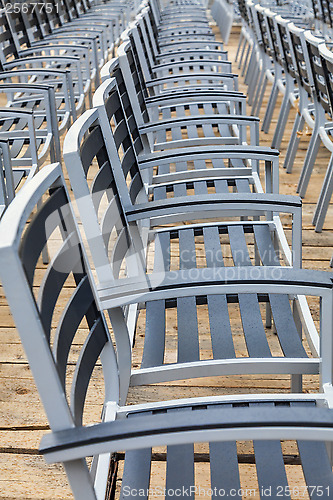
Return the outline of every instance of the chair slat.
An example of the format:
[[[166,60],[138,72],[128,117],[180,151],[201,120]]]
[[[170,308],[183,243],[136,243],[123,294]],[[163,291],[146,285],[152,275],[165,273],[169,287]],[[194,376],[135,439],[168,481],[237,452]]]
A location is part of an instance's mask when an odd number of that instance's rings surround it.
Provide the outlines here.
[[[100,168],[97,173],[91,185],[91,192],[93,195],[93,201],[96,212],[97,211],[104,193],[108,189],[111,187],[114,181],[112,171],[109,162],[105,162]]]
[[[86,395],[91,376],[97,361],[105,345],[109,340],[106,334],[105,327],[101,317],[98,317],[86,339],[83,347],[80,352],[80,356],[77,363],[72,385],[71,398],[71,407],[73,412],[76,425],[82,425],[83,412]]]
[[[40,314],[47,338],[50,339],[51,324],[55,306],[64,284],[72,270],[76,268],[82,273],[83,270],[81,261],[82,257],[79,248],[78,236],[73,232],[65,241],[53,259],[45,274],[43,282],[40,287],[38,299],[40,310]]]
[[[177,298],[177,316],[178,338],[178,362],[181,363],[194,361],[198,361],[200,359],[197,314],[195,297]]]
[[[238,493],[241,489],[239,473],[237,450],[236,442],[209,442],[209,449],[210,457],[211,489],[217,493],[213,495],[212,498],[220,498],[218,492],[223,491],[227,492],[236,490],[236,494],[235,498],[241,499],[242,497]],[[232,403],[228,404],[225,404],[224,407],[232,407]],[[218,408],[218,405],[211,405],[210,408]]]
[[[212,295],[207,298],[208,303],[209,321],[211,340],[214,359],[222,359],[235,358],[236,354],[235,353],[230,322],[227,300],[225,295]]]
[[[247,246],[244,233],[242,226],[229,226],[228,231],[232,255],[234,262],[235,266],[248,266],[252,265]]]
[[[207,267],[219,267],[224,266],[223,256],[222,252],[221,245],[218,228],[216,227],[205,227],[203,230],[206,261]]]
[[[261,491],[268,489],[275,492],[281,487],[282,491],[286,491],[285,488],[288,484],[282,451],[281,444],[279,441],[256,441],[253,442],[259,489]],[[262,404],[250,403],[250,406],[258,407],[258,411]],[[265,407],[274,405],[273,401],[272,403],[265,403]]]
[[[252,192],[251,191],[249,183],[247,179],[236,179],[236,184],[237,192],[248,193]]]
[[[161,300],[155,301],[147,302],[146,307],[146,323],[143,355],[142,359],[141,368],[144,368],[162,365],[164,360],[165,342],[165,330],[166,326],[165,321],[165,301]]]
[[[288,357],[297,357],[301,358],[307,357],[307,355],[296,327],[287,295],[269,294],[269,299],[275,325],[278,336],[284,355]]]
[[[125,461],[122,482],[122,490],[120,495],[120,499],[123,500],[130,497],[129,493],[135,490],[139,492],[140,490],[140,498],[147,499],[148,495],[150,481],[151,461],[151,449],[144,449],[131,451],[127,451],[125,455]],[[126,485],[126,491],[124,488]]]
[[[59,189],[54,192],[33,218],[26,231],[20,249],[20,255],[30,286],[32,285],[36,264],[41,252],[45,245],[49,236],[57,226],[59,222],[59,217],[49,217],[57,211],[58,207],[67,203],[67,199],[63,190]]]
[[[66,370],[67,366],[68,356],[74,337],[81,322],[94,300],[89,281],[88,276],[85,276],[78,285],[67,306],[57,328],[53,345],[53,349],[58,368],[59,375],[62,379],[63,384],[65,387]]]
[[[263,323],[257,296],[254,294],[239,294],[238,297],[241,316],[245,339],[248,351],[250,357],[266,357],[268,358],[272,356],[268,343]]]
[[[188,444],[186,445],[175,445],[167,447],[167,459],[166,482],[166,494],[165,499],[168,500],[175,497],[171,494],[180,487],[183,492],[183,488],[188,490],[189,495],[187,498],[194,500],[194,496],[193,485],[195,484],[194,475],[194,448],[193,444]],[[183,408],[170,409],[168,413],[185,410]],[[191,408],[186,408],[187,411],[191,411]],[[190,491],[191,486],[192,486],[192,490]],[[167,494],[169,490],[170,494]]]

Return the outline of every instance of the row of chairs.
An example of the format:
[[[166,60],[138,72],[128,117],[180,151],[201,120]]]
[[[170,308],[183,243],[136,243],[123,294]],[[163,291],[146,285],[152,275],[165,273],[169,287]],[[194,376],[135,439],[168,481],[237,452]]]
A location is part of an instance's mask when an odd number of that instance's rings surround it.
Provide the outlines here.
[[[23,178],[29,179],[47,162],[61,162],[60,137],[66,132],[77,116],[84,111],[87,99],[91,104],[92,86],[99,83],[100,68],[107,60],[119,41],[120,32],[128,25],[132,4],[122,2],[111,5],[94,6],[88,2],[80,2],[53,0],[46,4],[26,3],[17,6],[4,1],[0,13],[1,40],[0,45],[0,89],[3,108],[0,114],[0,133],[2,156],[7,158],[6,168],[1,169],[2,195],[0,201],[2,212],[13,197]],[[13,170],[11,176],[7,171]]]
[[[278,194],[278,150],[259,147],[259,120],[245,115],[245,96],[240,93],[222,44],[216,41],[207,26],[206,6],[195,0],[178,0],[163,9],[157,1],[142,5],[134,23],[123,34],[116,56],[100,69],[101,84],[93,94],[92,107],[77,118],[64,138],[63,154],[77,210],[73,208],[59,162],[45,167],[30,180],[10,204],[0,223],[1,280],[48,418],[52,432],[44,437],[40,449],[48,462],[63,462],[75,499],[114,498],[119,452],[125,452],[121,496],[149,496],[155,451],[166,450],[165,497],[178,496],[178,491],[195,498],[195,452],[199,442],[209,459],[210,496],[242,496],[236,441],[253,441],[259,495],[286,496],[292,487],[287,476],[283,440],[296,441],[304,478],[304,491],[312,497],[329,498],[333,487],[331,463],[331,419],[333,318],[332,313],[332,279],[327,273],[301,270],[301,199]],[[129,387],[203,377],[220,377],[255,374],[290,374],[292,394],[250,394],[186,398],[129,405],[126,401]],[[103,377],[105,386],[100,416],[92,420],[87,402],[88,386]],[[320,374],[320,393],[304,394],[302,376]],[[305,297],[320,297],[321,311],[319,333]],[[286,214],[292,219],[292,247],[288,245],[280,214]],[[43,267],[40,260],[45,245],[55,253]],[[132,369],[133,355],[140,358],[140,368]],[[136,344],[143,330],[144,338],[140,349]],[[80,233],[76,213],[85,233]]]
[[[287,172],[291,172],[301,138],[305,134],[311,136],[296,191],[304,198],[309,185],[319,148],[321,143],[333,154],[331,135],[333,102],[332,97],[332,75],[333,61],[327,16],[318,14],[319,11],[329,13],[323,7],[321,2],[314,2],[314,13],[316,21],[316,30],[311,29],[313,24],[309,16],[304,16],[304,11],[290,16],[274,7],[266,8],[247,0],[245,7],[247,14],[245,31],[251,34],[251,47],[248,58],[244,56],[240,58],[249,88],[249,100],[254,114],[258,114],[261,107],[267,81],[272,82],[272,90],[261,130],[268,132],[279,92],[284,95],[272,142],[273,147],[279,148],[282,140],[291,109],[294,109],[294,126],[291,134],[284,164]],[[332,156],[331,156],[313,218],[313,223],[317,232],[322,231],[333,189],[332,174]],[[242,38],[240,56],[244,52],[246,39]],[[262,73],[258,83],[255,77],[259,67]]]

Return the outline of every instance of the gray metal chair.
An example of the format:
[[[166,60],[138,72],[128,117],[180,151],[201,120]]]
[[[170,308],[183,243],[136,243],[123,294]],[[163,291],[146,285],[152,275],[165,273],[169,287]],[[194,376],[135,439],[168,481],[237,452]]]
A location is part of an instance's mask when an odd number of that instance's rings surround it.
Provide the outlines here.
[[[244,98],[237,93],[224,92],[215,98],[211,88],[209,93],[205,88],[200,95],[195,87],[187,92],[171,92],[162,96],[148,98],[146,87],[141,74],[137,69],[130,42],[122,44],[118,51],[119,57],[120,73],[117,69],[117,62],[110,63],[106,69],[110,76],[118,76],[121,87],[121,93],[126,101],[126,108],[129,100],[141,134],[148,135],[145,144],[148,153],[153,149],[166,149],[194,145],[236,143],[246,143],[246,130],[251,130],[250,143],[257,146],[259,139],[259,120],[254,117],[248,117],[244,115],[235,116],[238,110],[242,110],[245,103]],[[158,119],[158,108],[160,104],[161,112],[165,119]],[[176,114],[174,119],[170,113],[173,107]],[[192,116],[185,111],[189,105]],[[205,101],[200,102],[202,93]],[[181,128],[186,129],[186,133],[181,132]],[[167,134],[167,130],[172,130],[172,134]],[[209,114],[203,115],[201,109]]]
[[[284,269],[278,282],[272,268],[257,268],[257,279],[245,285],[246,292],[262,294],[264,290],[279,297],[281,293],[322,296],[322,321],[321,342],[324,355],[322,361],[322,385],[324,392],[319,394],[222,396],[126,405],[125,400],[129,379],[129,366],[114,350],[105,319],[95,299],[95,291],[90,281],[90,271],[70,205],[70,201],[59,165],[50,165],[34,177],[26,190],[20,192],[7,211],[0,225],[0,277],[52,431],[42,439],[40,450],[47,462],[62,462],[76,500],[98,500],[114,494],[118,458],[125,459],[121,496],[134,495],[139,488],[147,499],[152,475],[151,465],[156,447],[165,445],[167,466],[163,481],[168,491],[188,490],[190,498],[194,498],[194,487],[205,487],[206,482],[219,494],[241,490],[236,440],[253,442],[259,488],[294,488],[293,479],[287,477],[281,440],[296,440],[305,480],[302,486],[329,495],[332,488],[332,473],[326,445],[332,438],[331,392],[332,380],[332,363],[329,346],[332,338],[332,282],[328,275],[319,272]],[[208,282],[210,286],[200,287],[190,279],[186,290],[179,281],[165,279],[165,292],[176,285],[182,296],[194,294],[214,300],[216,293],[233,294],[239,285],[238,278],[230,278],[222,268],[219,283]],[[120,308],[129,302],[146,300],[155,303],[162,297],[158,287],[143,296],[133,282],[131,297],[128,293],[123,303],[112,296],[109,312],[114,332],[122,335],[127,327]],[[36,263],[43,247],[54,230],[58,229],[56,254],[45,271],[45,278],[37,301],[33,285]],[[94,383],[94,367],[97,367],[99,379],[104,378],[105,390],[101,402],[101,419],[92,421],[86,413],[86,397],[90,382]],[[209,458],[208,477],[201,482],[194,475],[194,446],[196,442],[209,443]],[[73,285],[65,300],[58,300],[67,279]],[[29,223],[27,231],[23,233],[27,220],[43,196],[45,200]],[[121,213],[116,209],[111,220],[116,223]],[[82,342],[79,346],[76,336],[79,327]],[[124,234],[119,233],[115,241],[115,247]],[[94,457],[89,471],[87,457]],[[66,384],[72,385],[70,396],[66,390]],[[52,317],[60,318],[55,325]],[[183,464],[180,474],[179,460]]]
[[[165,67],[152,68],[151,63],[154,63],[152,54],[148,42],[146,46],[140,24],[144,22],[139,18],[135,24],[129,29],[128,34],[132,44],[132,49],[137,51],[147,86],[155,93],[162,93],[174,89],[192,86],[211,87],[222,90],[238,91],[238,77],[231,72],[230,62],[217,60],[213,61],[208,60],[203,63],[203,61],[192,61],[192,65],[185,62],[169,64]],[[206,45],[202,43],[202,48]]]
[[[278,192],[278,152],[270,149],[253,146],[244,146],[236,135],[232,135],[233,129],[229,130],[228,124],[238,124],[240,137],[246,136],[245,131],[248,127],[255,137],[257,121],[249,122],[245,117],[237,115],[231,116],[221,115],[219,132],[224,134],[218,138],[203,138],[195,129],[196,119],[188,120],[189,139],[176,140],[182,137],[178,119],[174,119],[167,137],[166,130],[172,120],[163,120],[155,127],[148,124],[147,128],[138,126],[135,117],[122,76],[118,61],[114,60],[108,67],[110,74],[115,75],[119,93],[137,157],[142,174],[148,174],[148,182],[156,184],[174,180],[192,180],[201,176],[209,176],[216,177],[220,174],[217,169],[222,166],[221,161],[224,156],[229,166],[242,169],[252,166],[252,176],[251,185],[255,191],[262,192],[262,187],[259,180],[260,168],[259,163],[266,158],[270,167],[265,169],[266,192]],[[114,92],[114,84],[108,79],[95,92],[93,101],[94,105],[104,109],[111,93]],[[165,152],[159,151],[151,151],[149,132],[156,128],[157,149],[165,149]],[[182,108],[186,110],[186,105],[168,103],[168,108],[164,105],[164,114],[167,115],[167,111],[173,109],[180,110],[180,123],[185,119],[181,115]],[[204,124],[204,131],[209,136],[213,136],[213,129]],[[208,111],[210,107],[208,103],[203,106],[203,111]],[[198,107],[198,120],[201,125],[203,120],[199,113]],[[209,165],[213,166],[213,170],[207,171]],[[234,175],[232,171],[229,171],[230,179]],[[195,109],[195,101],[190,106]],[[162,142],[168,139],[165,147]],[[220,146],[213,146],[218,141]],[[226,124],[223,129],[223,120]],[[107,121],[108,126],[108,117],[104,117]],[[176,166],[171,165],[176,162]]]

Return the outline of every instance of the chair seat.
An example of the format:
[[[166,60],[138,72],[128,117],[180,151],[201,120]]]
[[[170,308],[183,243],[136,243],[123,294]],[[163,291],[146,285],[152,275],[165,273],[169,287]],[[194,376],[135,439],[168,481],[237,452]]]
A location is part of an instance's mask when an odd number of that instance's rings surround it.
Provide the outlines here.
[[[140,491],[140,498],[148,498],[148,490],[160,492],[160,498],[171,498],[179,489],[181,498],[198,498],[199,486],[206,492],[214,490],[209,498],[218,498],[230,496],[241,499],[246,491],[252,490],[252,496],[258,498],[273,497],[288,498],[288,479],[293,478],[292,489],[294,484],[295,477],[299,478],[297,486],[304,495],[311,493],[311,498],[330,498],[333,485],[332,469],[324,442],[302,441],[289,441],[285,442],[276,440],[266,441],[255,440],[240,444],[232,441],[208,443],[197,445],[190,444],[167,446],[166,453],[150,448],[126,452],[123,470],[121,499],[135,490]],[[304,407],[304,412],[316,405],[315,401],[273,401],[271,402],[225,403],[206,406],[200,405],[200,409],[217,408],[223,405],[236,411],[243,407],[259,406],[263,408],[283,406],[295,406]],[[251,464],[251,474],[247,474],[246,483],[240,473],[244,463]],[[166,412],[176,412],[185,408],[169,408]],[[200,477],[197,473],[195,462],[200,462]],[[187,406],[186,410],[195,412],[195,407]],[[251,451],[245,457],[239,450]],[[134,418],[143,413],[137,413],[129,417]],[[153,477],[158,473],[158,480]]]
[[[300,337],[291,309],[288,295],[261,295],[240,293],[236,296],[217,295],[206,297],[191,297],[152,301],[146,303],[145,313],[140,312],[138,322],[141,331],[145,331],[141,368],[155,367],[174,362],[187,363],[211,359],[230,359],[239,357],[270,358],[277,357],[306,358],[307,354]],[[258,249],[257,259],[264,265],[279,265],[279,258],[274,248],[270,224],[243,222],[184,226],[163,230],[156,233],[154,249],[154,271],[159,272],[181,269],[193,269],[200,267],[215,267],[218,280],[218,270],[223,266],[249,266],[249,275],[251,275],[251,266],[255,262],[254,247]],[[270,305],[275,328],[275,332],[265,326],[263,305]],[[177,359],[171,358],[167,346],[169,342],[177,353]],[[172,325],[178,324],[176,328],[169,328],[168,317],[172,317]],[[207,317],[207,322],[198,321],[198,317]]]

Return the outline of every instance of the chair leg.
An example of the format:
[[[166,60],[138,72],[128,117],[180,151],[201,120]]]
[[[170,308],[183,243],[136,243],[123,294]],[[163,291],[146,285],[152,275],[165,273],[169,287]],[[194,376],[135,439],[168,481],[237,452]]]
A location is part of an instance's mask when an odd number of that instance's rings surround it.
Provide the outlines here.
[[[297,192],[302,198],[305,196],[314,165],[318,152],[321,141],[318,129],[320,128],[316,126],[313,131],[309,146],[307,152],[304,163],[301,173],[297,188]]]
[[[252,106],[255,92],[258,81],[258,77],[257,79],[259,73],[261,74],[262,68],[260,71],[260,62],[256,58],[258,55],[256,51],[254,58],[254,62],[253,67],[251,74],[251,77],[248,82],[248,102],[250,106]]]
[[[261,90],[259,93],[259,86],[258,89],[258,93],[256,94],[256,98],[253,105],[252,112],[253,116],[259,116],[260,111],[261,109],[265,94],[267,86],[268,80],[266,75],[265,73],[263,84],[261,88]]]
[[[239,63],[238,66],[238,68],[239,70],[242,66],[244,56],[247,42],[246,38],[244,36],[244,42],[241,52]]]
[[[277,123],[273,137],[271,147],[273,148],[280,149],[281,144],[285,129],[289,115],[291,107],[291,102],[290,104],[289,96],[286,92],[284,97],[279,115]]]
[[[265,133],[268,133],[269,129],[272,119],[278,96],[279,91],[278,86],[276,81],[274,81],[270,96],[268,102],[268,103],[263,121],[261,130]]]
[[[303,130],[305,119],[297,112],[290,140],[288,146],[284,163],[283,167],[285,168],[287,173],[291,173],[295,158],[298,149],[300,138],[297,133]]]
[[[242,27],[240,34],[239,42],[238,45],[235,58],[235,62],[237,62],[240,50],[240,48],[244,39],[245,39],[243,28]]]
[[[321,232],[325,219],[333,190],[333,155],[332,153],[330,160],[325,176],[323,184],[314,214],[312,223],[315,225],[315,232]]]
[[[252,77],[254,68],[255,66],[255,50],[253,44],[251,47],[252,51],[251,54],[247,68],[244,78],[244,81],[247,86]]]
[[[241,74],[241,76],[244,76],[249,60],[250,53],[251,49],[251,45],[249,43],[247,49],[245,58],[244,63]]]
[[[266,71],[264,67],[261,72],[252,103],[251,115],[253,116],[257,116],[256,109],[257,111],[258,105],[257,107],[258,102],[262,102],[265,92],[267,83],[267,79],[265,73]]]

